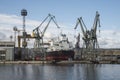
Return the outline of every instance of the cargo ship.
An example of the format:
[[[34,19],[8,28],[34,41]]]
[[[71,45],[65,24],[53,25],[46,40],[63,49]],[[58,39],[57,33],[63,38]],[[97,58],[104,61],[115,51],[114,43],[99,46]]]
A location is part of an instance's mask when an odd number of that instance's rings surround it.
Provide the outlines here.
[[[72,42],[69,42],[68,38],[67,38],[66,34],[61,34],[60,37],[59,37],[56,39],[51,39],[49,42],[50,44],[48,48],[47,49],[46,53],[45,57],[46,55],[46,60],[53,60],[57,61],[64,60],[70,60],[74,59],[74,52],[72,44]]]

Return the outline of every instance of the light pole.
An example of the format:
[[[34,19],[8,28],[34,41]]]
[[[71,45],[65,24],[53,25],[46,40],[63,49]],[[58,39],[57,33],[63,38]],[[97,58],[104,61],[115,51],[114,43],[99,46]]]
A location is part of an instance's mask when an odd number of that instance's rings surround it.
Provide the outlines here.
[[[27,46],[26,37],[27,34],[25,28],[25,16],[27,16],[27,10],[26,9],[22,9],[21,12],[21,16],[23,16],[23,42],[22,46],[25,48]]]
[[[27,16],[27,10],[26,9],[22,9],[21,12],[21,16],[23,16],[23,40],[22,45],[24,50],[23,51],[22,60],[24,60],[26,56],[25,53],[25,49],[27,45],[26,38],[27,34],[25,28],[25,16]]]

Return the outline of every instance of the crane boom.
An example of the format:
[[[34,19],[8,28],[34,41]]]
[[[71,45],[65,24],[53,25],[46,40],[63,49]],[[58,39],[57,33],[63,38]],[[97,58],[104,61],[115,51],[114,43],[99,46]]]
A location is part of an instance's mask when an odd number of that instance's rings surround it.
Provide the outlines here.
[[[81,28],[81,29],[85,39],[86,35],[86,31],[87,31],[86,25],[85,25],[83,20],[81,16],[80,18],[77,19],[77,21],[76,25],[74,29],[76,29],[79,23]]]
[[[39,26],[32,30],[34,31],[39,29],[39,27],[41,27],[43,23],[47,20],[50,15],[51,17],[51,14],[48,14],[48,15],[42,22]]]
[[[42,38],[44,36],[45,32],[47,29],[52,19],[53,18],[51,18],[43,31],[41,35]]]
[[[100,15],[97,10],[96,15],[94,21],[93,28],[92,29],[94,30],[94,34],[96,34],[97,28],[98,24],[100,28],[100,20],[99,17]]]

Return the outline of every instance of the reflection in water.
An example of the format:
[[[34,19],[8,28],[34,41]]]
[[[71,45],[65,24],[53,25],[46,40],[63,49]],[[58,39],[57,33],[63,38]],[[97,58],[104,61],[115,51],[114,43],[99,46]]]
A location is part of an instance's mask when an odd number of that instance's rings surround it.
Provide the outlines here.
[[[3,65],[0,65],[0,80],[120,80],[120,75],[119,77],[120,69],[120,65],[104,64],[103,65],[97,64],[75,64],[67,65],[69,64],[65,65],[56,65],[58,64],[54,65],[50,64],[49,65],[45,64],[13,64],[15,65],[11,64],[7,64]]]
[[[98,78],[97,73],[98,75],[97,70],[97,65],[93,64],[78,64],[74,66],[74,74],[75,72],[74,77],[75,75],[74,79],[77,80],[98,80]]]

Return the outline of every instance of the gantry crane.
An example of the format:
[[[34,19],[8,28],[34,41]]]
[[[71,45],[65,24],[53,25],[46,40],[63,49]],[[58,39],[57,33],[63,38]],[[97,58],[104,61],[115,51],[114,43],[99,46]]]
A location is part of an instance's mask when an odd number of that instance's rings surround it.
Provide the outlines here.
[[[33,35],[35,38],[34,48],[39,48],[43,47],[43,38],[46,31],[51,21],[53,21],[57,27],[58,28],[60,28],[57,23],[55,18],[56,17],[50,14],[48,14],[48,16],[44,19],[40,25],[33,30]],[[46,22],[47,23],[44,29],[43,30],[42,32],[41,29],[40,29],[42,25],[43,27],[43,22],[44,24]],[[48,20],[48,24],[46,21]]]

